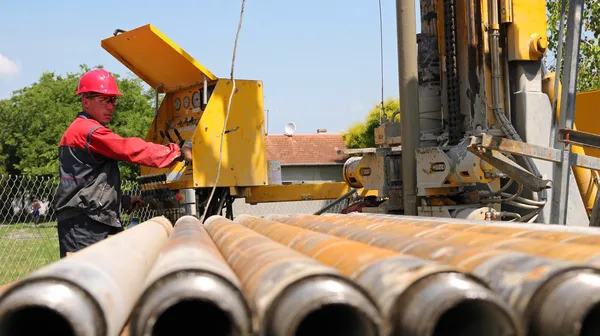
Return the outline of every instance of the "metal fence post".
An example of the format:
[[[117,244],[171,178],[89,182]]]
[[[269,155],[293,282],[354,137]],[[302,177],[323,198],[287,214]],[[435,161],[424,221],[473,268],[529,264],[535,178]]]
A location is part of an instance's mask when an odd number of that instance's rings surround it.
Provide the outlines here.
[[[582,19],[585,0],[570,0],[569,7],[567,24],[566,47],[564,69],[564,76],[562,80],[562,90],[559,125],[558,129],[573,129],[577,85],[579,54],[581,38]],[[567,210],[569,183],[571,167],[570,162],[571,144],[555,141],[554,148],[562,150],[562,159],[560,163],[555,163],[553,195],[552,199],[551,216],[553,222],[563,225],[567,225]],[[562,66],[557,63],[557,67]]]

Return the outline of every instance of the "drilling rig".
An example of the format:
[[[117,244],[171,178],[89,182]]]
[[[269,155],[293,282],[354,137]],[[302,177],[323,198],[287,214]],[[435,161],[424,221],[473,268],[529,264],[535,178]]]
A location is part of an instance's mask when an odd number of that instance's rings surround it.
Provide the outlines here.
[[[555,223],[587,226],[597,194],[597,157],[583,156],[594,151],[597,126],[575,127],[573,120],[588,119],[597,92],[583,93],[592,96],[578,104],[575,113],[574,74],[577,70],[578,35],[580,22],[572,22],[567,34],[574,34],[568,41],[564,76],[572,87],[563,93],[554,75],[546,70],[544,59],[547,47],[546,1],[469,1],[421,1],[421,32],[414,44],[412,7],[400,9],[398,37],[400,67],[401,123],[392,116],[384,121],[375,131],[376,148],[345,151],[355,156],[346,162],[343,178],[353,187],[375,190],[387,200],[377,207],[363,208],[364,212],[389,213],[488,220],[508,220],[522,222]]]
[[[376,147],[344,150],[350,156],[343,168],[343,182],[293,185],[269,184],[263,110],[263,81],[217,77],[152,25],[116,32],[101,42],[102,47],[156,90],[156,112],[145,139],[157,143],[192,143],[193,161],[164,169],[141,167],[142,196],[162,214],[0,288],[0,334],[20,335],[51,330],[64,335],[175,335],[192,331],[217,335],[332,335],[505,336],[591,335],[600,333],[600,230],[578,226],[600,226],[596,173],[600,168],[600,125],[593,120],[593,107],[600,98],[600,91],[576,93],[576,85],[584,0],[569,1],[563,75],[547,71],[543,63],[547,47],[546,3],[542,0],[420,0],[422,33],[416,35],[415,1],[397,0],[398,52],[401,110],[385,117],[375,132]],[[358,202],[339,214],[233,215],[231,202],[238,197],[249,203],[345,199],[354,193],[377,202]],[[563,0],[561,29],[567,7]]]
[[[389,117],[384,115],[380,126],[375,131],[376,147],[345,150],[352,157],[344,164],[343,183],[326,183],[295,185],[269,185],[267,176],[266,139],[262,81],[219,78],[150,24],[128,31],[119,30],[100,44],[105,49],[164,97],[148,130],[146,140],[165,144],[169,142],[192,142],[194,162],[164,169],[140,168],[143,197],[172,220],[183,214],[221,214],[223,208],[232,219],[232,201],[244,197],[247,203],[333,199],[346,197],[353,191],[378,200],[377,206],[350,206],[356,211],[375,213],[489,220],[588,225],[597,194],[597,170],[600,166],[597,156],[585,155],[596,150],[598,127],[590,122],[575,128],[573,118],[590,119],[595,92],[575,109],[574,87],[562,92],[562,82],[574,86],[578,49],[577,22],[571,22],[565,56],[565,80],[555,81],[555,73],[547,71],[544,62],[547,46],[546,2],[542,0],[470,1],[420,1],[422,33],[416,35],[414,6],[398,2],[398,47],[401,109]]]

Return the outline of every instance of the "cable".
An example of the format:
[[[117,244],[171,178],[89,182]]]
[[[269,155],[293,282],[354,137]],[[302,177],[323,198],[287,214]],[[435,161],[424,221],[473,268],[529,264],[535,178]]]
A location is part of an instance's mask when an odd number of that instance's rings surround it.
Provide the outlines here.
[[[214,185],[211,192],[207,202],[205,208],[201,221],[204,222],[206,216],[216,189],[219,180],[222,162],[223,150],[223,143],[229,116],[230,112],[231,104],[234,94],[236,90],[236,85],[234,77],[234,69],[237,47],[240,32],[242,25],[245,6],[245,0],[242,0],[241,10],[240,17],[235,39],[233,52],[231,69],[230,78],[232,82],[232,90],[229,99],[224,123],[221,135],[220,144],[219,157],[217,167],[217,173]]]
[[[384,67],[383,44],[383,39],[382,16],[382,9],[381,0],[379,0],[379,13],[380,35],[380,56],[381,78],[381,105],[380,124],[382,120],[382,116],[385,114],[384,103]]]

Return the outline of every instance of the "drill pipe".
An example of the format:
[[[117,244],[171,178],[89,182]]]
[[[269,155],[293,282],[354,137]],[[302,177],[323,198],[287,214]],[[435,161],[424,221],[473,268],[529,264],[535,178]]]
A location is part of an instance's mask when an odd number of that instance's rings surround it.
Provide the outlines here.
[[[387,230],[381,230],[365,221],[357,221],[350,217],[333,221],[327,216],[286,216],[274,215],[270,218],[291,226],[303,228],[379,247],[413,255],[454,266],[464,272],[470,272],[486,280],[492,288],[502,296],[522,317],[522,322],[529,331],[528,335],[587,335],[590,330],[600,331],[600,323],[597,318],[600,301],[600,276],[598,270],[580,265],[508,251],[495,250],[487,248],[483,249],[446,243],[430,239],[406,236]]]
[[[372,219],[387,219],[396,221],[400,224],[406,224],[465,231],[479,232],[506,236],[521,237],[575,244],[589,245],[600,246],[600,230],[594,228],[541,224],[525,224],[482,221],[474,221],[451,218],[433,218],[413,216],[406,216],[375,214],[352,213],[347,215],[349,216]],[[334,214],[328,214],[325,216],[337,216]]]
[[[3,285],[0,285],[0,298],[3,294],[3,293],[13,286],[17,283],[19,282],[17,281],[12,281],[14,282],[7,283]]]
[[[172,230],[172,224],[164,217],[156,217],[95,244],[31,273],[6,290],[0,298],[0,335],[6,336],[44,333],[51,329],[55,334],[83,336],[105,335],[114,336],[119,335],[140,293],[140,287],[157,257],[161,247],[167,240]]]
[[[131,320],[131,335],[154,336],[191,333],[235,336],[252,334],[252,318],[250,310],[241,290],[241,284],[198,219],[192,216],[182,216],[176,223],[169,239],[160,254],[147,278],[144,291],[132,313]],[[198,323],[198,318],[206,321],[209,323]]]
[[[254,331],[263,335],[370,335],[381,335],[382,321],[376,306],[365,291],[335,270],[303,255],[228,219],[217,215],[209,218],[205,221],[204,226],[214,242],[242,283],[242,287],[255,314]]]
[[[509,307],[503,302],[477,278],[458,272],[450,267],[441,265],[410,256],[352,241],[303,229],[256,217],[241,215],[235,221],[255,231],[292,248],[327,265],[334,267],[363,287],[371,292],[377,302],[386,322],[386,334],[399,335],[523,335],[521,326]]]
[[[380,218],[376,219],[351,216],[324,216],[320,217],[312,215],[306,216],[300,214],[302,218],[336,223],[341,222],[356,226],[368,228],[375,228],[379,231],[393,232],[407,237],[435,239],[456,247],[465,246],[478,247],[492,249],[506,250],[556,259],[587,264],[596,267],[600,267],[600,248],[595,246],[569,243],[564,243],[533,238],[522,238],[511,236],[479,233],[474,230],[465,231],[441,228],[446,226],[442,225],[432,228],[430,222],[423,222],[424,226],[412,222],[389,218]],[[492,226],[483,229],[493,230]]]

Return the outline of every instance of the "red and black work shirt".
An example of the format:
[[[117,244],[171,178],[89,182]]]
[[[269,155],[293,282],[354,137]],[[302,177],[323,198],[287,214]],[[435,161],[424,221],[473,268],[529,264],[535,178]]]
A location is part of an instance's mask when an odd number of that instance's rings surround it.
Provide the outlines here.
[[[59,166],[60,180],[54,203],[58,221],[63,220],[80,214],[84,214],[97,221],[115,227],[121,227],[120,215],[122,203],[128,207],[130,202],[128,197],[124,197],[121,190],[121,181],[118,161],[125,161],[145,166],[162,168],[170,165],[182,155],[179,145],[172,143],[166,146],[145,141],[139,138],[124,138],[116,134],[84,112],[80,112],[64,134],[59,145]]]

